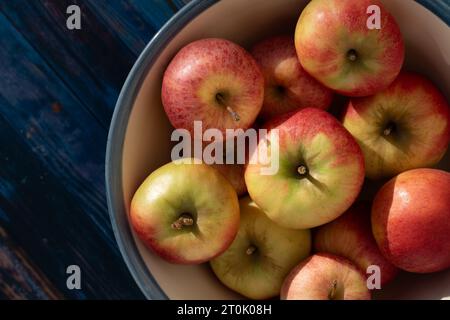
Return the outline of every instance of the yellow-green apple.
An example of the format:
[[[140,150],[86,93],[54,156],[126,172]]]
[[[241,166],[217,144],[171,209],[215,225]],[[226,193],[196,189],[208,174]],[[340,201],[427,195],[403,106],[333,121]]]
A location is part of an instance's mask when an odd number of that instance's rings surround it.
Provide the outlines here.
[[[450,267],[450,173],[435,169],[420,168],[407,171],[400,174],[385,184],[379,191],[374,200],[372,208],[372,229],[374,236],[381,251],[394,265],[409,272],[422,273],[436,272]]]
[[[239,226],[239,205],[237,196],[235,191],[228,181],[216,170],[205,164],[194,164],[193,159],[181,159],[162,166],[149,175],[136,192],[131,202],[130,215],[131,224],[143,243],[160,256],[170,262],[182,264],[197,264],[205,262],[224,252],[232,242],[237,233]]]
[[[244,178],[245,168],[243,164],[212,164],[211,166],[217,170],[228,180],[235,190],[238,196],[242,196],[242,195],[246,194],[247,190]]]
[[[319,228],[314,235],[314,247],[317,252],[325,252],[341,256],[348,259],[357,266],[358,266],[363,273],[367,272],[369,266],[374,265],[380,267],[381,284],[382,286],[393,280],[398,273],[398,269],[382,255],[372,234],[371,225],[371,207],[370,203],[362,202],[357,202],[345,213],[337,219]]]
[[[309,255],[311,244],[310,231],[289,229],[278,226],[265,216],[264,212],[248,197],[244,197],[240,201],[241,224],[237,235],[233,243],[223,254],[212,260],[210,264],[214,272],[223,284],[235,291],[251,299],[266,299],[278,296],[284,279],[292,268]]]
[[[371,300],[371,295],[367,287],[365,277],[359,269],[347,259],[335,255],[323,253],[318,253],[301,262],[297,267],[295,267],[285,280],[282,287],[280,297],[284,300]]]
[[[270,121],[264,127],[269,130],[267,141],[271,144],[278,143],[279,147],[279,155],[269,155],[271,161],[279,160],[279,170],[273,174],[261,174],[265,163],[258,158],[264,151],[266,139],[260,140],[256,149],[252,153],[244,175],[250,197],[265,211],[269,218],[284,227],[300,229],[312,228],[334,220],[348,209],[357,197],[364,181],[364,161],[362,153],[357,143],[345,128],[333,117],[325,111],[315,108],[306,108],[298,111],[282,115]]]
[[[302,67],[298,59],[295,48],[293,37],[287,36],[276,36],[265,39],[254,46],[251,52],[253,56],[260,66],[264,76],[265,82],[265,88],[264,101],[260,116],[266,119],[300,108],[311,107],[326,109],[330,106],[333,98],[333,92],[321,84],[308,74]]]
[[[305,70],[327,87],[347,96],[369,96],[387,87],[396,77],[400,71],[404,60],[404,44],[400,30],[394,18],[385,8],[379,0],[312,0],[301,13],[295,32],[295,45],[300,62]],[[373,12],[372,16],[368,13]]]
[[[351,99],[344,111],[343,124],[357,140],[364,154],[367,177],[374,179],[393,176],[403,171],[415,168],[433,166],[443,157],[450,141],[450,109],[444,97],[430,81],[423,77],[413,73],[402,72],[396,80],[385,90],[371,97]]]
[[[225,129],[248,128],[253,124],[262,106],[264,94],[264,79],[259,67],[253,57],[244,49],[238,45],[225,39],[210,38],[195,41],[182,48],[173,59],[165,71],[162,84],[162,101],[166,114],[174,127],[187,129],[193,132],[193,121],[202,121],[203,129],[217,128],[225,133]]]

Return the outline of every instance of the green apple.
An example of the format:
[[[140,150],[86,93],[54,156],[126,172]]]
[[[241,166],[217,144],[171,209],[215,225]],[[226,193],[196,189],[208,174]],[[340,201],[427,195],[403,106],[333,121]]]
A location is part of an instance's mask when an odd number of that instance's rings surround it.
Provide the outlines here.
[[[248,197],[240,199],[241,223],[237,236],[229,248],[221,255],[209,262],[214,272],[223,284],[235,291],[251,299],[267,299],[278,295],[283,281],[286,276],[292,268],[309,255],[311,244],[310,230],[297,230],[284,228],[273,223],[255,203]]]
[[[236,192],[223,175],[213,168],[205,164],[194,164],[193,159],[181,159],[165,165],[153,172],[142,184],[136,192],[131,202],[130,217],[132,225],[137,234],[144,244],[160,256],[170,262],[182,264],[197,264],[205,262],[224,252],[232,242],[237,233],[239,226],[239,205]]]

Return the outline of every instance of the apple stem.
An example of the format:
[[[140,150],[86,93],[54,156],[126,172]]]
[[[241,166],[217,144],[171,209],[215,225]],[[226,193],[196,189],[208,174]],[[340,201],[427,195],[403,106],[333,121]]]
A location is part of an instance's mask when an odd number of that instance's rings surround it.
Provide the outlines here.
[[[335,296],[337,289],[337,280],[333,280],[330,290],[328,297],[331,300],[333,300]]]
[[[235,111],[229,106],[227,104],[223,95],[224,94],[218,93],[216,95],[216,99],[219,104],[226,107],[226,109],[230,114],[234,120],[235,121],[237,122],[240,121],[240,117],[238,113]]]
[[[358,56],[357,57],[357,52],[353,49],[352,49],[348,51],[347,56],[349,60],[353,62],[356,61]]]
[[[302,165],[298,167],[297,170],[299,174],[303,176],[304,175],[307,173],[307,167],[303,165]]]
[[[182,215],[170,226],[174,229],[179,230],[183,229],[184,226],[191,226],[194,224],[194,220],[190,217],[186,215]]]
[[[392,125],[390,125],[384,129],[383,134],[385,136],[389,136],[392,132],[394,128]]]
[[[248,255],[252,255],[256,250],[256,247],[252,245],[248,247],[246,251],[247,256]]]
[[[234,111],[231,107],[227,106],[226,108],[229,113],[230,113],[234,120],[235,121],[237,122],[240,121],[240,117],[237,112]]]

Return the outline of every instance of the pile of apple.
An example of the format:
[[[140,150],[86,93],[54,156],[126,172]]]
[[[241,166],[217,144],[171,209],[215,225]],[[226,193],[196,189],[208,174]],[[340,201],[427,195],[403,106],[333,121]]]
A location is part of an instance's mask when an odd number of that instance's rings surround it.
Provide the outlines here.
[[[367,267],[376,266],[380,269],[382,287],[393,280],[400,269],[416,273],[436,272],[450,267],[450,172],[428,168],[437,164],[446,152],[450,138],[450,111],[445,98],[431,82],[418,74],[402,71],[405,50],[401,33],[393,16],[376,0],[312,0],[301,13],[294,36],[271,37],[255,45],[250,53],[226,39],[205,39],[196,41],[182,48],[170,63],[164,75],[162,87],[162,103],[172,126],[193,132],[193,121],[201,120],[205,129],[246,129],[262,122],[262,128],[279,130],[279,171],[273,175],[261,175],[261,164],[249,162],[245,165],[196,164],[190,159],[174,161],[154,171],[138,189],[131,203],[130,218],[135,231],[151,250],[169,262],[183,264],[199,264],[209,261],[213,271],[224,285],[249,298],[264,299],[280,296],[284,299],[370,299],[371,293],[367,285]],[[367,27],[367,9],[371,4],[381,8],[381,29]],[[384,184],[371,202],[361,202],[359,196],[363,185],[379,185]],[[348,98],[338,119],[326,111],[337,94]]]

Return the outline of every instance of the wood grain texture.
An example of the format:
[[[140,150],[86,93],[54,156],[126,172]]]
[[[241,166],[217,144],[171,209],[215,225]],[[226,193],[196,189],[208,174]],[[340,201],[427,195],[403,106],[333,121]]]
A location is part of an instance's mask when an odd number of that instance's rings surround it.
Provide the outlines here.
[[[104,171],[104,154],[109,123],[121,86],[138,55],[154,34],[185,2],[172,0],[16,0],[0,2],[0,113],[0,299],[53,299],[58,298],[81,299],[142,299],[141,294],[130,275],[118,251],[111,228],[105,200]],[[71,4],[78,4],[82,11],[82,31],[69,31],[66,27],[66,7]],[[82,290],[68,290],[66,286],[66,267],[72,264],[80,265],[82,273]]]
[[[55,289],[47,278],[32,264],[27,256],[22,249],[17,247],[9,237],[4,229],[0,228],[0,268],[2,271],[0,274],[0,299],[5,299],[14,300],[26,298],[31,299],[41,299],[45,300],[54,299],[61,299],[63,296]]]

